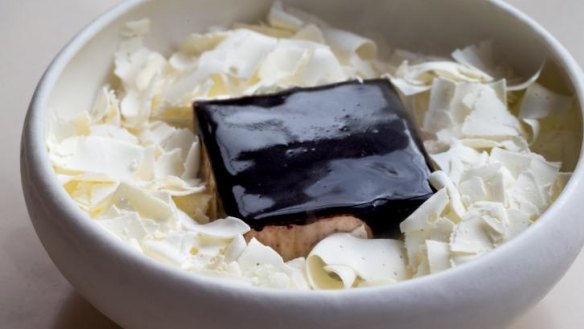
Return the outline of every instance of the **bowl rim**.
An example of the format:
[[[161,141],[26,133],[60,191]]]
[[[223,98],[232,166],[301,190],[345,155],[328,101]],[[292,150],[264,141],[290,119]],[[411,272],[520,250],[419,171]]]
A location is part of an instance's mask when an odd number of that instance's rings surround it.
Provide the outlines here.
[[[111,252],[116,252],[121,258],[128,258],[143,269],[176,281],[194,288],[205,286],[219,294],[225,291],[237,292],[252,297],[283,299],[296,298],[315,301],[341,297],[346,298],[358,298],[375,293],[401,295],[410,291],[430,288],[446,279],[464,280],[470,270],[480,266],[484,267],[498,258],[530,240],[537,232],[545,229],[553,224],[553,218],[560,209],[570,202],[569,195],[582,188],[584,175],[584,142],[581,147],[578,162],[571,178],[560,195],[530,228],[513,239],[490,252],[470,262],[442,272],[400,282],[396,284],[345,290],[289,290],[249,286],[235,281],[209,277],[203,274],[189,272],[163,263],[134,251],[124,242],[102,229],[84,212],[77,206],[61,186],[51,166],[46,146],[44,123],[49,113],[48,100],[56,82],[70,61],[91,39],[119,17],[129,12],[148,0],[126,0],[107,11],[92,21],[67,43],[51,62],[38,84],[32,97],[23,132],[21,146],[23,153],[21,164],[27,161],[23,168],[37,172],[35,186],[45,197],[62,210],[64,215],[60,220],[74,227],[76,232],[82,232],[91,242],[108,246]],[[486,2],[502,14],[509,15],[528,27],[546,45],[549,56],[557,59],[573,89],[577,101],[582,104],[584,100],[584,76],[578,64],[565,48],[545,29],[524,13],[502,0],[487,0]]]

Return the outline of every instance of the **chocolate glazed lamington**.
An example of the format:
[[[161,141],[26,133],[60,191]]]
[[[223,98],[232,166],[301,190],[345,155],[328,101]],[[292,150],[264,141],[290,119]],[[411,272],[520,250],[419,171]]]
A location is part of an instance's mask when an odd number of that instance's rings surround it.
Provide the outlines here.
[[[426,156],[415,129],[397,93],[386,79],[364,81],[353,81],[312,88],[295,88],[274,94],[233,99],[194,102],[194,107],[200,135],[204,145],[202,173],[215,197],[212,207],[217,214],[239,217],[253,228],[246,238],[254,237],[278,251],[286,259],[303,256],[321,239],[335,232],[349,232],[364,224],[370,237],[389,237],[398,234],[400,223],[434,193],[427,180],[430,173]]]

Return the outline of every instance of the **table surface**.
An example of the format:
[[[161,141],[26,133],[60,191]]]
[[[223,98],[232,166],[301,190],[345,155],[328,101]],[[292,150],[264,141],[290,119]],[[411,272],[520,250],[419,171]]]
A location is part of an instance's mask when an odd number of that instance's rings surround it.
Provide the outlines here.
[[[26,109],[35,86],[51,59],[64,44],[89,21],[120,0],[83,0],[71,1],[63,0],[41,1],[0,0],[0,44],[4,46],[0,52],[0,99],[3,104],[0,109],[0,306],[0,328],[119,328],[114,323],[103,315],[77,294],[52,263],[35,234],[27,214],[21,190],[19,175],[19,140]],[[571,329],[584,327],[584,314],[579,303],[584,299],[584,290],[580,279],[584,276],[584,253],[582,253],[564,278],[534,309],[518,320],[510,329]],[[508,0],[541,23],[561,41],[583,66],[584,62],[584,43],[580,42],[582,37],[580,19],[584,10],[584,0],[560,0],[552,3],[548,0]]]

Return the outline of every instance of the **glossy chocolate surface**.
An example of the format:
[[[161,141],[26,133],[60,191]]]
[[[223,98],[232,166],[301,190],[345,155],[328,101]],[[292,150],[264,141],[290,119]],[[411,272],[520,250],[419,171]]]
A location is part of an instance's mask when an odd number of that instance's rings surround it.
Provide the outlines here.
[[[375,236],[385,236],[397,230],[399,223],[434,193],[428,182],[429,168],[416,132],[397,94],[387,80],[370,80],[363,82],[354,81],[313,88],[296,88],[275,94],[234,99],[196,102],[194,106],[200,134],[210,161],[218,189],[226,214],[241,218],[257,231],[267,225],[306,224],[320,217],[338,214],[352,214],[369,224]]]

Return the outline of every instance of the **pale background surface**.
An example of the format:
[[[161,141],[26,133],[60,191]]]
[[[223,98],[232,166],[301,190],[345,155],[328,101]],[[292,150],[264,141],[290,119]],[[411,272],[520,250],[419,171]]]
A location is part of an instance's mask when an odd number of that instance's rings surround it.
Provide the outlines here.
[[[115,324],[96,310],[76,293],[51,262],[36,236],[27,215],[21,191],[18,160],[20,133],[28,102],[42,73],[58,50],[78,31],[92,19],[120,0],[25,0],[0,0],[0,205],[0,328],[118,328]],[[509,329],[569,329],[584,328],[584,311],[581,306],[584,299],[584,286],[581,281],[584,276],[584,252],[565,277],[547,297]],[[583,36],[584,0],[508,0],[537,20],[561,41],[584,67],[584,49]]]

